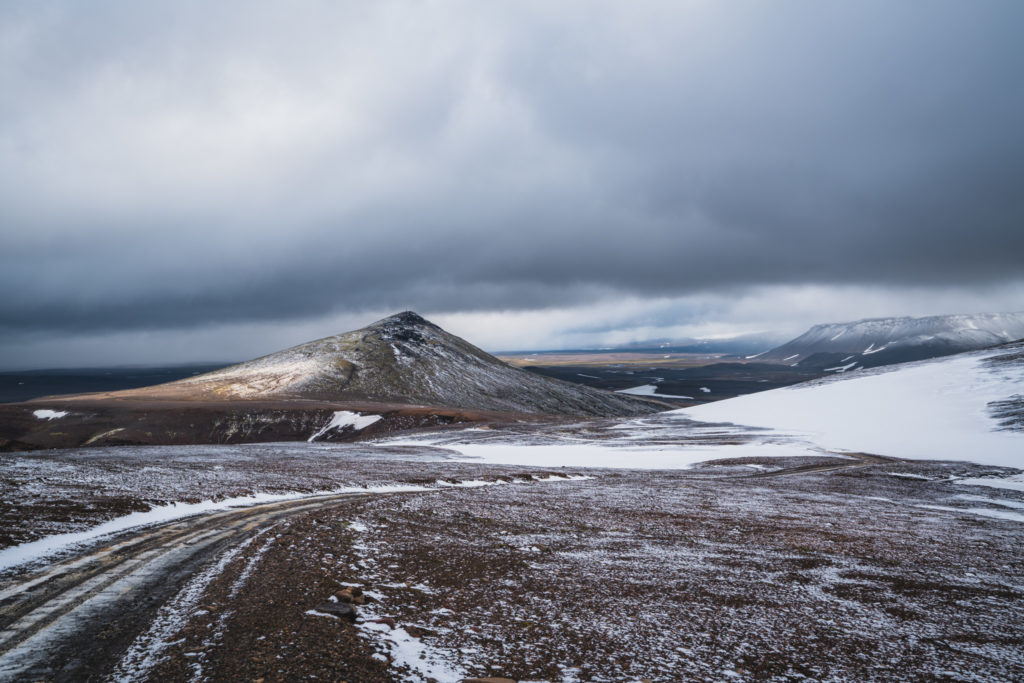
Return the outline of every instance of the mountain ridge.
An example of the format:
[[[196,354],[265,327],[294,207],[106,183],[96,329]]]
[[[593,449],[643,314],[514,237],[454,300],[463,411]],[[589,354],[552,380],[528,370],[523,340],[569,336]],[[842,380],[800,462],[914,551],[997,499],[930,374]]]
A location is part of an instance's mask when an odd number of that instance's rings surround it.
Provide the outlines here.
[[[983,348],[1024,338],[1024,313],[987,313],[913,317],[869,318],[850,322],[817,324],[787,343],[753,357],[760,361],[779,363],[803,367],[817,367],[825,371],[839,372],[943,356]]]

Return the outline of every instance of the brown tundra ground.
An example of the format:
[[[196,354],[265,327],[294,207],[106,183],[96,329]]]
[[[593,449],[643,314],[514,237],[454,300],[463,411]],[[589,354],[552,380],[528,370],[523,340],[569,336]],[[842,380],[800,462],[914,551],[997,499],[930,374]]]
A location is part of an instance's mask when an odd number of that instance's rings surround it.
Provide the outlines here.
[[[0,680],[419,681],[501,677],[516,681],[851,680],[1022,680],[1024,670],[1024,495],[1015,490],[965,484],[964,478],[1004,478],[1013,471],[960,463],[906,462],[867,457],[728,459],[677,471],[545,469],[449,462],[431,449],[259,444],[233,447],[116,448],[0,456],[4,546],[93,527],[103,520],[174,501],[214,500],[254,493],[336,491],[332,495],[229,509],[98,538],[32,564],[10,567],[0,575]]]

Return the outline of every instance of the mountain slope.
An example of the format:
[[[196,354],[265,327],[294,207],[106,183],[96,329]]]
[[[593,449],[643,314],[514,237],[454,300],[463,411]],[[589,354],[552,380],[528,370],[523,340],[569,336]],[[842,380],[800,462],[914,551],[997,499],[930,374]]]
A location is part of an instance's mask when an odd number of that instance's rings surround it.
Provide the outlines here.
[[[1024,338],[1024,313],[956,315],[867,319],[854,322],[816,325],[800,336],[757,357],[758,361],[783,363],[796,366],[841,372],[858,368],[874,367],[953,354],[986,347]]]
[[[665,409],[665,405],[555,380],[511,367],[460,338],[450,334],[412,312],[399,313],[356,331],[317,340],[214,372],[174,382],[117,394],[137,398],[184,400],[279,400],[296,399],[398,403],[493,411],[586,416],[639,415]]]
[[[669,413],[709,422],[723,422],[782,430],[827,450],[861,452],[904,458],[971,461],[990,465],[1024,467],[1024,341],[989,349],[825,378],[788,387],[734,398]]]

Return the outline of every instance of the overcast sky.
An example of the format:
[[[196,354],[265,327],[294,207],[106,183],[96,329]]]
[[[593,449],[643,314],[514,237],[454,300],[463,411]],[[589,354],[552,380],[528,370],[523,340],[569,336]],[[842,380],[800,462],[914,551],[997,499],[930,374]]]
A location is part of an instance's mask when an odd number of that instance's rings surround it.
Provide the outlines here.
[[[411,308],[488,349],[551,348],[623,342],[650,337],[773,331],[797,333],[810,324],[871,316],[1024,310],[1024,2],[1001,2],[505,2],[7,2],[0,11],[0,368],[241,359],[360,326],[392,312]]]

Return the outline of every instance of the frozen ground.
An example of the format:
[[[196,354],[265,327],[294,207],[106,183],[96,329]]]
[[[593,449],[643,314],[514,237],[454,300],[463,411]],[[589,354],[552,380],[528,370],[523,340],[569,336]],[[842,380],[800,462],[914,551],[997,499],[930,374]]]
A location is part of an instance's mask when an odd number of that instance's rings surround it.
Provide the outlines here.
[[[123,538],[141,538],[138,547],[179,530],[133,529],[162,515],[217,510],[236,517],[230,532],[190,574],[149,575],[162,589],[157,604],[130,608],[141,629],[117,647],[82,636],[82,647],[108,647],[123,680],[252,680],[449,681],[465,676],[506,676],[518,681],[841,680],[1024,680],[1024,476],[1017,467],[1024,452],[1019,412],[1021,354],[1019,350],[923,363],[631,420],[601,420],[449,429],[375,442],[104,448],[0,455],[0,557],[24,558],[62,534],[80,534],[81,547],[63,547],[62,562],[103,542],[113,558]],[[278,508],[249,518],[224,509],[230,505],[341,490],[394,492]],[[0,577],[0,608],[28,589],[13,588],[33,567],[12,562]],[[218,539],[219,528],[178,520],[195,538]],[[344,413],[335,419],[348,425],[371,417]],[[179,538],[173,552],[192,552]]]
[[[1024,649],[1018,636],[1024,619],[1024,523],[980,516],[973,509],[1019,511],[1022,494],[961,484],[957,477],[1006,473],[967,464],[891,463],[809,474],[739,475],[761,471],[751,462],[704,466],[681,472],[597,471],[593,479],[526,485],[508,484],[388,497],[286,521],[225,566],[194,603],[200,605],[167,640],[171,643],[149,680],[180,680],[200,662],[208,680],[285,680],[339,677],[337,643],[346,641],[366,665],[357,681],[458,681],[464,676],[504,676],[518,681],[843,680],[1018,680],[1024,673]],[[352,587],[364,593],[354,625],[330,613],[330,605],[350,600]],[[228,600],[231,588],[246,571],[247,587]]]
[[[129,448],[7,455],[0,459],[8,542],[95,527],[100,521],[176,500],[206,505],[238,496],[273,497],[351,487],[409,486],[411,492],[338,504],[272,520],[252,529],[258,537],[213,556],[193,581],[171,591],[152,625],[124,644],[123,680],[291,680],[316,677],[365,681],[449,681],[464,676],[501,675],[524,681],[739,679],[894,680],[1011,680],[1024,674],[1024,655],[1016,634],[1024,624],[1024,498],[1017,471],[962,463],[872,461],[854,457],[750,457],[694,464],[682,470],[534,468],[451,461],[448,445],[418,446],[282,444],[229,447]],[[618,443],[636,432],[609,424],[578,423],[535,433],[532,447],[590,436]],[[355,625],[326,610],[353,584],[370,600],[357,606]],[[729,449],[727,436],[709,428],[689,435],[696,446]],[[16,581],[22,568],[0,573],[0,580]],[[467,436],[509,438],[483,429]],[[665,440],[681,449],[682,430]],[[446,438],[465,442],[467,433],[454,430]],[[758,438],[758,432],[744,432],[731,439]]]

